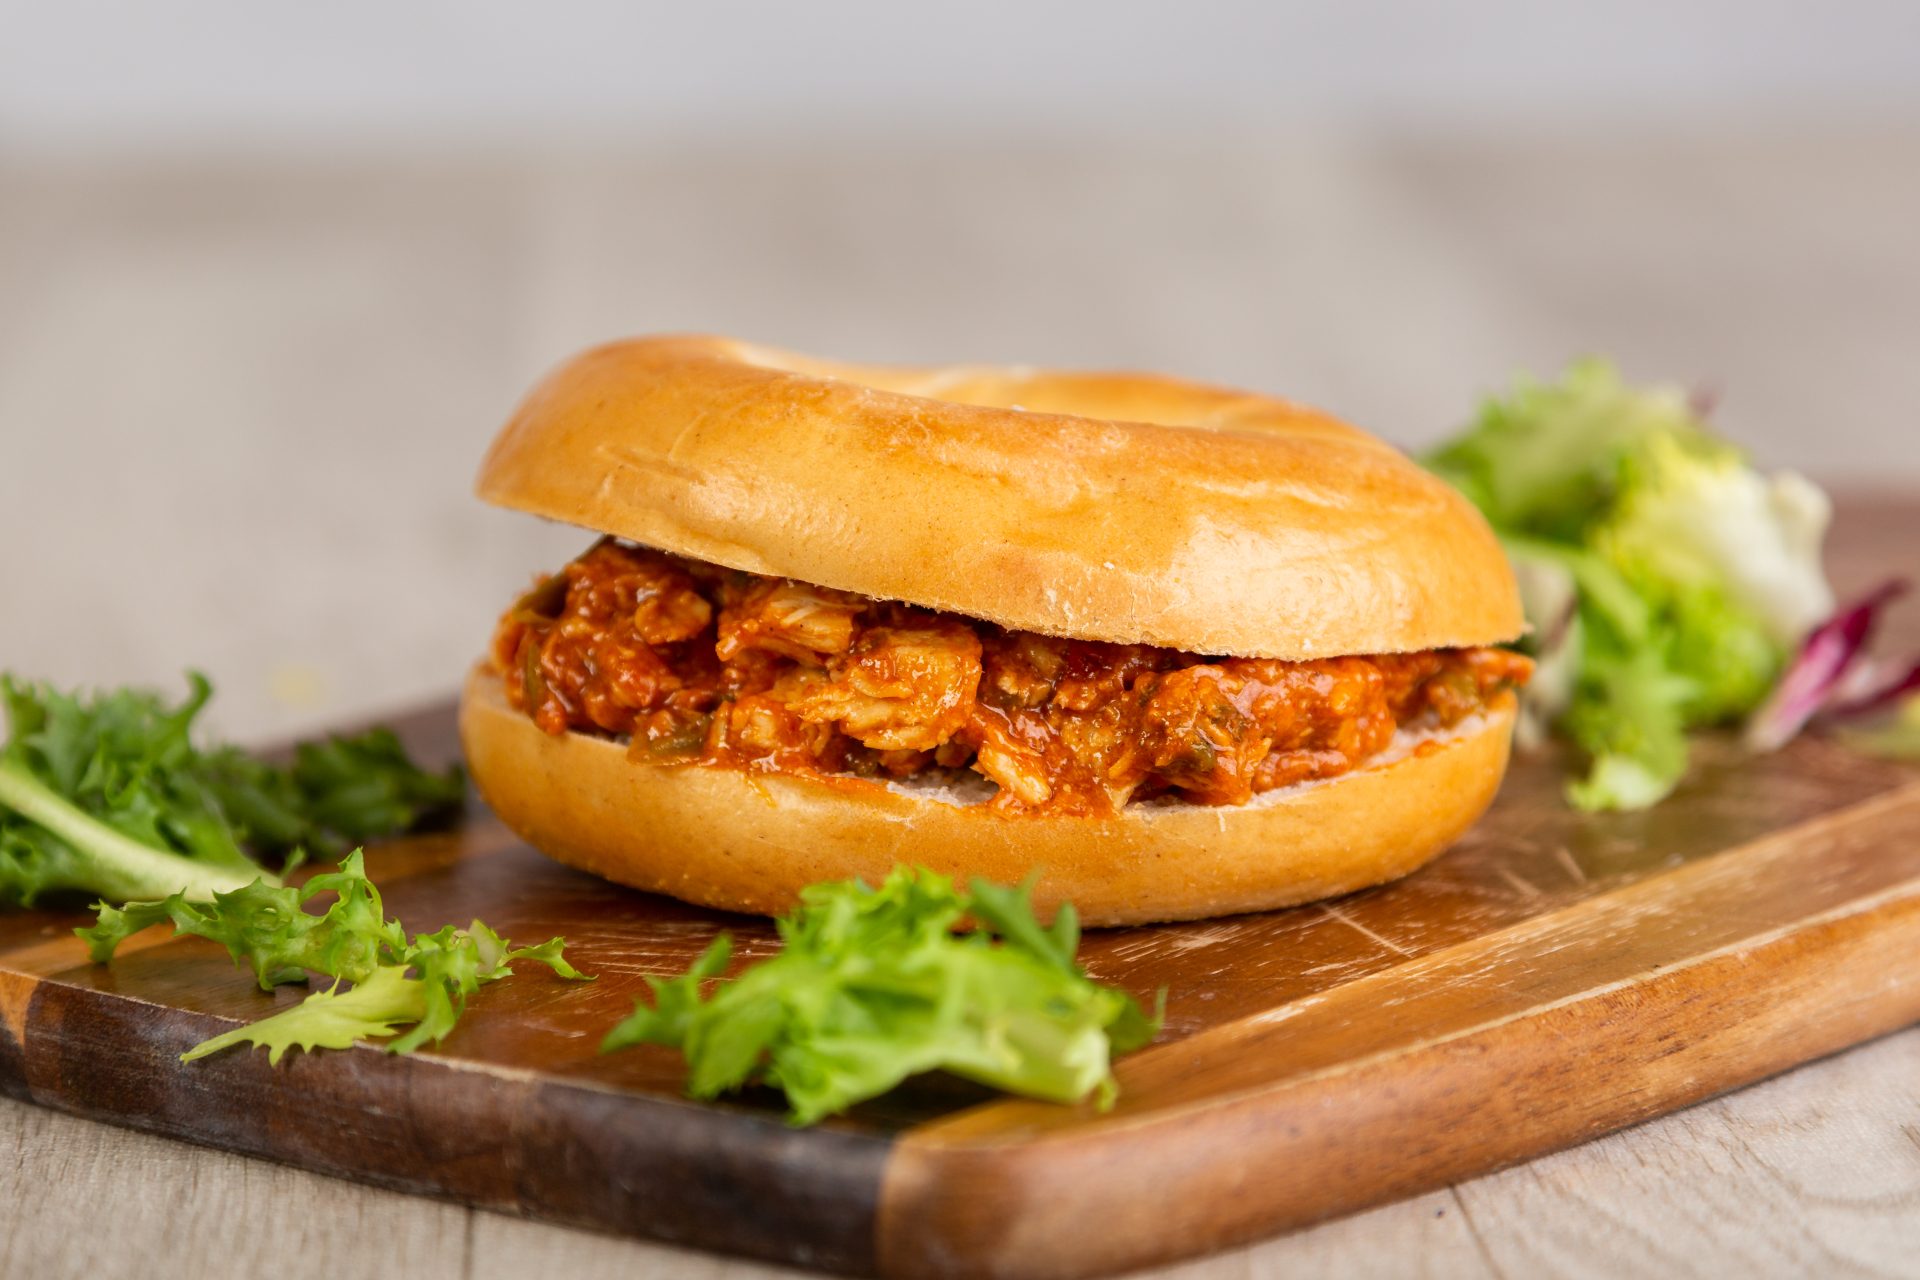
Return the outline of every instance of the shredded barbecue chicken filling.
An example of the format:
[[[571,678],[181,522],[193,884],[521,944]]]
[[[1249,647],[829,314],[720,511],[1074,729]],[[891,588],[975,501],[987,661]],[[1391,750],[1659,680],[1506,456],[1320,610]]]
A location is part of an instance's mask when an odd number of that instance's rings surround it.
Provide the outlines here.
[[[627,737],[636,760],[662,764],[694,763],[825,777],[895,779],[969,768],[998,785],[990,807],[1007,814],[1107,815],[1134,801],[1170,794],[1200,804],[1235,805],[1268,790],[1346,773],[1387,748],[1398,728],[1452,727],[1530,676],[1529,659],[1500,649],[1472,648],[1298,661],[1201,656],[1166,648],[1061,639],[794,582],[749,574],[605,539],[524,596],[499,622],[491,651],[511,703],[549,734],[582,731]]]

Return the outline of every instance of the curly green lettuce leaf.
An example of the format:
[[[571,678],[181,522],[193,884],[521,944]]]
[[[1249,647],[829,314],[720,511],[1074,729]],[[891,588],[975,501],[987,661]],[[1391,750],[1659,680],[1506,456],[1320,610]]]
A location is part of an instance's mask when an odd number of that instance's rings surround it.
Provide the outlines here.
[[[1646,439],[1623,459],[1617,500],[1589,537],[1594,548],[1622,569],[1668,598],[1707,588],[1723,598],[1722,610],[1739,616],[1776,650],[1784,653],[1833,612],[1834,598],[1821,567],[1821,545],[1831,517],[1831,503],[1823,492],[1793,472],[1764,475],[1750,467],[1738,450],[1718,442],[1657,436]]]
[[[171,922],[177,932],[207,938],[223,945],[237,964],[251,969],[262,989],[304,980],[309,971],[361,982],[383,962],[389,963],[406,954],[407,943],[398,923],[385,919],[379,892],[364,873],[362,853],[355,851],[344,860],[337,871],[312,877],[303,888],[284,887],[257,880],[235,891],[216,893],[209,902],[200,902],[181,892],[159,901],[133,902],[121,907],[100,903],[95,925],[77,930],[95,963],[107,963],[125,938],[161,923]],[[305,912],[304,904],[329,892],[338,896],[323,914]]]
[[[1473,428],[1429,457],[1429,465],[1472,497],[1501,536],[1521,582],[1539,675],[1523,696],[1523,725],[1534,732],[1551,723],[1589,756],[1588,776],[1568,787],[1572,802],[1589,809],[1643,809],[1668,795],[1687,770],[1687,732],[1749,717],[1776,686],[1794,647],[1834,606],[1820,563],[1820,546],[1830,514],[1826,496],[1798,476],[1757,473],[1739,450],[1711,435],[1681,392],[1628,386],[1604,361],[1577,362],[1557,384],[1522,383],[1507,397],[1488,402]]]
[[[1582,592],[1579,616],[1583,643],[1570,695],[1557,711],[1559,726],[1589,759],[1587,776],[1568,784],[1568,799],[1584,810],[1638,810],[1665,800],[1684,776],[1689,763],[1688,731],[1746,713],[1763,698],[1778,673],[1779,655],[1745,613],[1730,607],[1720,590],[1707,584],[1690,593],[1669,594],[1623,573],[1605,560],[1580,553],[1568,558]]]
[[[1684,391],[1669,387],[1637,388],[1625,383],[1611,363],[1595,357],[1573,363],[1557,383],[1520,379],[1508,395],[1485,400],[1476,420],[1465,432],[1423,459],[1427,465],[1472,499],[1497,529],[1577,542],[1586,524],[1603,512],[1612,499],[1622,455],[1651,435],[1692,440],[1704,434]]]
[[[1726,724],[1745,717],[1761,704],[1779,679],[1787,654],[1769,638],[1764,627],[1719,588],[1704,584],[1696,591],[1676,593],[1664,600],[1664,651],[1669,670],[1689,684],[1689,694],[1683,706],[1684,721],[1691,728]]]
[[[328,989],[316,991],[288,1010],[244,1025],[200,1043],[181,1055],[181,1062],[194,1061],[236,1046],[249,1045],[268,1049],[270,1066],[277,1066],[287,1050],[342,1049],[395,1034],[404,1025],[420,1022],[426,1015],[426,984],[395,965],[377,969],[366,979],[342,991],[337,982]]]
[[[408,1053],[426,1043],[438,1043],[450,1033],[464,1012],[466,1001],[480,986],[512,975],[515,962],[530,961],[544,965],[560,978],[576,981],[592,981],[563,957],[564,939],[557,937],[536,946],[517,948],[477,918],[464,929],[448,926],[432,934],[415,936],[399,962],[414,973],[421,988],[422,1012],[414,1028],[388,1046],[391,1052]]]
[[[107,963],[126,938],[155,925],[172,922],[177,932],[219,941],[238,965],[252,970],[261,988],[306,981],[310,972],[332,977],[335,983],[291,1008],[198,1045],[182,1057],[189,1061],[242,1042],[268,1048],[274,1065],[288,1048],[337,1048],[398,1035],[387,1048],[400,1053],[442,1040],[455,1026],[478,987],[511,975],[516,961],[540,963],[567,980],[591,980],[564,958],[564,938],[520,949],[481,921],[408,938],[398,921],[386,918],[378,888],[366,877],[362,853],[356,849],[333,872],[314,876],[300,889],[256,882],[200,903],[181,893],[156,901],[98,905],[95,925],[75,930],[96,963]],[[321,914],[304,909],[311,900],[331,892],[336,900]]]
[[[0,756],[0,900],[27,903],[50,891],[83,891],[110,897],[156,896],[180,890],[202,897],[249,882],[259,871],[241,847],[235,831],[191,769],[190,727],[211,694],[205,679],[194,675],[186,700],[170,706],[150,692],[124,689],[84,697],[0,675],[0,700],[5,704],[10,732]]]
[[[1684,709],[1695,690],[1691,682],[1671,671],[1656,648],[1605,646],[1591,650],[1562,726],[1591,762],[1586,776],[1569,784],[1566,794],[1576,807],[1586,810],[1633,810],[1646,808],[1667,797],[1685,774],[1689,756]]]
[[[192,731],[213,690],[196,672],[184,700],[172,704],[150,691],[125,688],[80,694],[0,675],[10,734],[0,753],[0,903],[30,904],[42,894],[66,891],[113,901],[163,898],[178,891],[199,902],[265,877],[258,860],[293,861],[304,850],[335,856],[360,841],[409,828],[458,804],[464,785],[458,769],[432,774],[414,765],[388,730],[303,745],[285,768],[226,747],[197,748]]]
[[[19,760],[0,757],[0,904],[29,905],[48,892],[81,892],[121,899],[178,890],[200,898],[247,882],[248,876],[218,861],[205,861],[130,837],[101,817],[64,798]]]
[[[338,985],[314,993],[292,1008],[206,1041],[181,1056],[187,1062],[239,1043],[268,1048],[270,1065],[275,1065],[287,1047],[343,1048],[396,1035],[403,1026],[411,1027],[384,1046],[391,1053],[410,1053],[427,1044],[437,1044],[450,1034],[464,1013],[468,998],[481,986],[513,975],[512,962],[530,959],[544,964],[562,979],[592,981],[563,958],[564,939],[556,938],[536,947],[509,949],[502,938],[477,919],[464,929],[449,927],[414,940],[398,963],[381,965],[342,993]]]
[[[1108,1106],[1116,1092],[1110,1058],[1149,1041],[1160,1025],[1129,994],[1091,982],[1073,961],[1079,929],[1070,908],[1044,928],[1033,915],[1029,888],[1009,889],[976,880],[965,895],[936,874],[901,867],[876,889],[855,880],[810,886],[796,911],[778,923],[783,949],[703,998],[702,986],[726,969],[731,943],[723,933],[683,976],[649,980],[653,998],[607,1034],[603,1052],[645,1042],[680,1048],[689,1060],[689,1094],[706,1099],[760,1081],[784,1091],[795,1124],[809,1124],[926,1071],[943,1070],[1025,1096],[1063,1103],[1091,1097]],[[953,930],[969,913],[982,927],[964,935]]]
[[[282,768],[228,747],[209,755],[205,772],[209,788],[252,843],[273,854],[300,848],[332,859],[354,845],[412,828],[459,805],[464,793],[464,775],[457,765],[437,774],[415,765],[394,733],[383,726],[355,735],[340,735],[296,745],[292,763]]]
[[[1820,549],[1831,507],[1821,492],[1792,473],[1766,477],[1749,467],[1738,450],[1709,439],[1646,438],[1623,459],[1617,499],[1589,533],[1589,543],[1646,605],[1652,622],[1640,645],[1656,651],[1671,677],[1667,689],[1686,689],[1678,707],[1684,729],[1723,724],[1746,717],[1767,699],[1796,643],[1833,610],[1833,598],[1820,564]],[[1632,714],[1640,704],[1622,702],[1622,714]]]

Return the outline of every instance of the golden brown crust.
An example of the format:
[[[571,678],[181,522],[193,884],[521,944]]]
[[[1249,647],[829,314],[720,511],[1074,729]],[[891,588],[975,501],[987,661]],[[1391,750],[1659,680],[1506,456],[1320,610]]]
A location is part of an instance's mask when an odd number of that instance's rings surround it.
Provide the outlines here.
[[[1213,654],[1291,659],[1480,645],[1513,639],[1523,628],[1514,581],[1498,543],[1471,504],[1382,442],[1323,414],[1271,398],[1141,374],[1086,374],[986,368],[902,369],[831,364],[718,338],[662,337],[619,342],[587,352],[553,372],[524,402],[485,458],[477,488],[487,501],[723,565],[967,615],[1017,629]]]
[[[577,734],[549,736],[507,705],[497,675],[476,667],[463,696],[460,725],[468,766],[483,796],[507,825],[550,856],[613,880],[720,909],[769,914],[786,910],[808,883],[858,876],[874,882],[903,861],[962,878],[976,875],[1011,884],[1041,869],[1034,900],[1045,916],[1070,899],[1089,925],[1133,924],[1262,910],[1347,892],[1407,874],[1451,844],[1490,804],[1505,770],[1514,704],[1505,694],[1477,729],[1466,727],[1429,749],[1324,782],[1273,792],[1241,808],[1173,804],[1132,807],[1113,818],[1011,817],[857,780],[817,780],[698,766],[663,767],[634,764],[618,742]]]

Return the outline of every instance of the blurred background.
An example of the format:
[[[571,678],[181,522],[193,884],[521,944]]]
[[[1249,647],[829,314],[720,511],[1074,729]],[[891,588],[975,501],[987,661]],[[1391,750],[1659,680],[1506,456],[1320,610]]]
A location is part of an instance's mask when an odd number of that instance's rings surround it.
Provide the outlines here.
[[[193,0],[0,3],[0,666],[70,682],[167,681],[196,664],[220,682],[216,726],[255,739],[422,700],[452,688],[514,590],[584,546],[586,536],[480,507],[468,484],[490,435],[541,370],[588,342],[649,330],[716,330],[845,359],[1152,367],[1315,401],[1408,447],[1434,441],[1519,370],[1549,373],[1582,352],[1612,353],[1633,377],[1679,380],[1719,394],[1718,422],[1763,458],[1847,488],[1920,485],[1920,10],[1911,0],[1346,3],[566,3]]]

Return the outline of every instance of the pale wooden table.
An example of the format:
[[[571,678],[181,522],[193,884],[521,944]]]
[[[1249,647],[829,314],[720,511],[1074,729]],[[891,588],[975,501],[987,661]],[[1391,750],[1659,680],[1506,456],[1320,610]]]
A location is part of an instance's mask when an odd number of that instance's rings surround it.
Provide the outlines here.
[[[465,493],[478,452],[514,397],[544,364],[589,340],[656,328],[719,329],[843,357],[1155,365],[1317,400],[1404,442],[1432,439],[1513,367],[1547,367],[1588,348],[1618,353],[1635,374],[1697,376],[1727,389],[1722,420],[1772,460],[1912,492],[1920,480],[1920,127],[1484,140],[1294,134],[1070,147],[1030,142],[912,150],[880,144],[714,157],[689,149],[458,158],[138,160],[80,166],[0,156],[0,667],[72,681],[171,680],[193,663],[220,680],[219,727],[238,738],[272,737],[444,692],[480,645],[497,604],[533,570],[576,551],[582,536],[481,510]],[[1168,1272],[1177,1276],[1920,1275],[1920,1033],[1910,1032],[1620,1135],[1460,1187]],[[446,1277],[542,1271],[573,1277],[772,1275],[765,1268],[473,1213],[0,1102],[0,1276]]]

